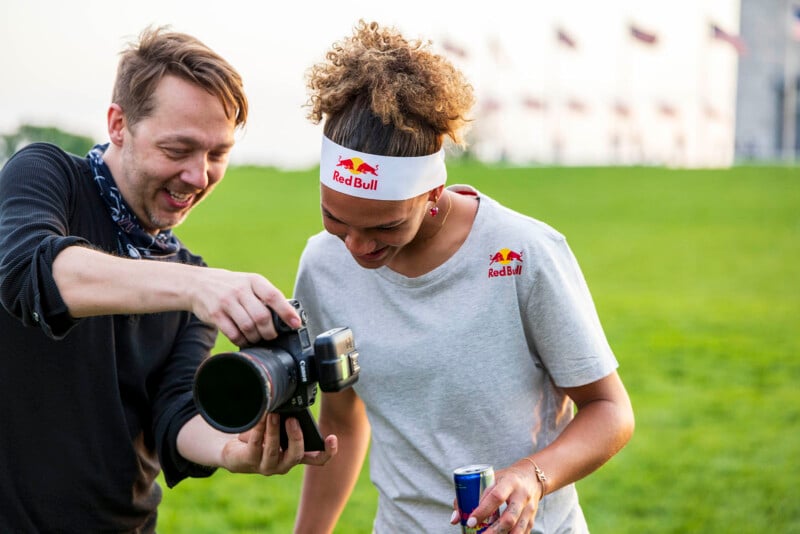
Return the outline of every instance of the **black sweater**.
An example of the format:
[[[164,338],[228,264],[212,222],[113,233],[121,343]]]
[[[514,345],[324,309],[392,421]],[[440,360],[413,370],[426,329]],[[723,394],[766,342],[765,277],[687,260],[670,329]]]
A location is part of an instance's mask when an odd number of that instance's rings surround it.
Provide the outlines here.
[[[192,381],[197,365],[212,349],[217,332],[188,312],[106,316],[75,320],[70,317],[53,279],[52,264],[57,254],[67,246],[80,245],[113,252],[116,241],[113,223],[95,185],[86,159],[71,155],[49,144],[32,144],[15,154],[0,172],[0,410],[0,532],[150,532],[155,528],[156,510],[162,494],[155,480],[161,468],[170,487],[188,476],[207,476],[211,471],[187,462],[177,453],[176,436],[182,425],[197,413],[192,400]],[[204,266],[203,260],[182,246],[178,254],[168,260]]]

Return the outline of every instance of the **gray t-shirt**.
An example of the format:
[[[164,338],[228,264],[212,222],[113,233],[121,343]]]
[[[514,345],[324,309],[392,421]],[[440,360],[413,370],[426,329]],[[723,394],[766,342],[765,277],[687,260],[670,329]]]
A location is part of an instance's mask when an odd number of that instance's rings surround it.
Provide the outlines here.
[[[488,462],[498,470],[550,444],[573,418],[574,405],[559,387],[579,386],[601,379],[615,370],[618,364],[607,342],[583,275],[563,236],[545,224],[506,208],[480,193],[479,208],[469,236],[457,252],[437,269],[412,279],[384,267],[372,270],[359,267],[340,239],[324,232],[311,237],[302,255],[294,295],[308,311],[310,332],[314,336],[332,327],[350,326],[360,355],[361,375],[354,388],[366,407],[372,433],[370,456],[371,479],[380,494],[374,526],[376,534],[399,532],[458,532],[461,527],[449,525],[454,496],[453,469],[463,465]],[[572,484],[543,498],[535,520],[535,532],[584,532],[588,530]],[[466,186],[452,186],[450,190],[478,192]]]

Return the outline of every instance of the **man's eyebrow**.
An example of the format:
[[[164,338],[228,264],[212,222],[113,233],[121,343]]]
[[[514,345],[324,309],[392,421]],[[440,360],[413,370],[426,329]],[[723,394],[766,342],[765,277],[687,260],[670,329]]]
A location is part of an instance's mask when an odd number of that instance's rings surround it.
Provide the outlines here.
[[[172,143],[177,143],[195,147],[203,146],[203,144],[193,137],[179,134],[175,134],[166,136],[159,140],[159,144]],[[233,147],[236,141],[231,141],[229,142],[223,142],[211,148],[212,150],[229,149]]]

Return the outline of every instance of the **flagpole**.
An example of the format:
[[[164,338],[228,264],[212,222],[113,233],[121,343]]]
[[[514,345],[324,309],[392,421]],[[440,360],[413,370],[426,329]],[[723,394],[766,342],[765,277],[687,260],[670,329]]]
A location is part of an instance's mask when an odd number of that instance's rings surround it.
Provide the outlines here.
[[[703,29],[703,35],[700,46],[702,51],[699,55],[698,60],[698,73],[697,86],[698,100],[695,118],[696,124],[695,134],[697,138],[694,144],[695,148],[695,159],[694,164],[700,166],[709,166],[709,160],[708,147],[707,135],[708,131],[707,117],[705,115],[705,107],[710,100],[709,95],[709,85],[707,80],[708,74],[709,57],[711,50],[709,33],[711,30],[710,18],[706,10],[701,7],[700,11],[702,19]]]
[[[555,131],[557,119],[555,116],[555,103],[557,92],[557,83],[556,79],[558,75],[557,70],[559,62],[556,56],[559,52],[559,45],[556,43],[552,52],[547,55],[550,76],[546,76],[542,85],[543,89],[544,98],[547,103],[547,107],[543,111],[543,134],[546,135],[546,141],[542,148],[543,157],[543,161],[550,165],[554,164],[555,160],[553,146],[554,148]],[[546,46],[553,46],[548,38]]]
[[[794,24],[793,0],[786,0],[786,12],[788,12],[788,18],[785,24],[785,39],[784,69],[783,121],[783,132],[782,155],[783,159],[793,162],[796,158],[795,145],[796,117],[796,103],[797,99],[796,88],[796,69],[794,64],[795,60],[793,49],[792,23]]]
[[[616,71],[617,83],[611,104],[613,116],[614,145],[612,147],[615,165],[622,165],[629,162],[626,157],[626,151],[631,135],[629,126],[630,116],[624,122],[622,118],[623,105],[627,105],[629,110],[633,109],[632,102],[629,76],[630,48],[628,38],[627,34],[622,42],[620,52],[616,55],[617,59]]]
[[[561,104],[562,69],[564,63],[561,59],[563,52],[561,43],[557,41],[555,44],[555,53],[551,55],[556,66],[550,71],[556,74],[552,77],[550,100],[553,106],[548,108],[553,110],[547,115],[550,119],[550,156],[551,164],[557,166],[562,164],[561,157],[561,130],[562,126],[561,121],[562,115]],[[561,28],[560,20],[555,28]]]

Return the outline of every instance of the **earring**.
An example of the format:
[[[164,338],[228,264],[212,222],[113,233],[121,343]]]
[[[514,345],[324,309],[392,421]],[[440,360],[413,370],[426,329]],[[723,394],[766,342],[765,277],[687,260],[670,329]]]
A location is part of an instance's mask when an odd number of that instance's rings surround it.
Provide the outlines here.
[[[436,217],[439,211],[439,209],[437,205],[435,205],[430,209],[430,213],[431,217]]]

